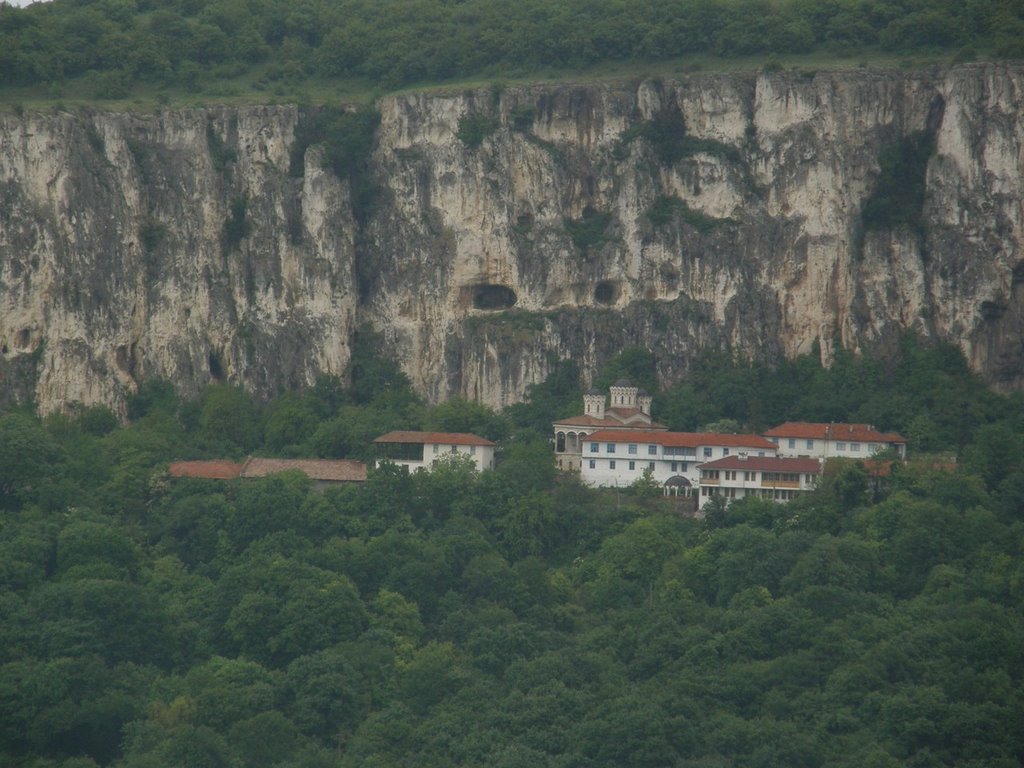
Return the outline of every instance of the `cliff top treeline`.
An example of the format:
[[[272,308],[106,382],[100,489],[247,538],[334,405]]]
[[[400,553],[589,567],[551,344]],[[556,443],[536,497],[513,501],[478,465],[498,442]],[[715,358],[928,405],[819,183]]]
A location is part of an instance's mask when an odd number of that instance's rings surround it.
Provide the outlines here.
[[[86,93],[99,98],[122,98],[140,80],[160,86],[193,89],[210,79],[252,75],[259,88],[274,82],[293,83],[310,77],[359,78],[384,88],[470,76],[515,75],[615,61],[649,62],[702,53],[724,56],[788,54],[822,51],[840,56],[881,49],[892,53],[981,52],[1009,58],[1024,56],[1024,5],[1018,0],[984,0],[966,4],[949,0],[789,0],[648,0],[626,3],[613,0],[524,0],[514,3],[485,0],[215,0],[56,0],[19,9],[0,3],[0,82],[9,86],[47,86],[55,88],[68,79],[85,78]]]

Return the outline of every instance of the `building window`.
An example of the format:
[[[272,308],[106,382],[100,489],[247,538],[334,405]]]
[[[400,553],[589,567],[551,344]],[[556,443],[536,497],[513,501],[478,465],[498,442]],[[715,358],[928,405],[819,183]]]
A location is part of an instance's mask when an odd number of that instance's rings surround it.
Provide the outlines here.
[[[652,473],[655,469],[655,461],[654,463],[653,461],[648,463],[648,469],[652,471]]]
[[[613,469],[613,471],[616,467],[616,461],[614,460],[610,460],[609,463],[609,469]]]
[[[648,454],[651,455],[657,455],[657,445],[648,445]]]
[[[850,450],[854,452],[860,452],[861,448],[861,447],[860,443],[855,442],[850,444]]]
[[[686,462],[681,462],[679,471],[682,473],[686,473],[688,468],[688,463]]]
[[[674,473],[677,472],[677,462],[671,462],[671,469],[670,471]]]
[[[869,443],[868,445],[868,449],[869,453],[874,453],[878,450],[878,445],[875,443]]]
[[[778,445],[779,439],[776,437],[769,437],[770,441],[777,445]]]
[[[439,452],[439,448],[440,446],[436,444],[432,445],[432,450],[433,454],[438,454]]]
[[[755,473],[747,471],[745,471],[744,474],[744,481],[746,482],[750,482],[754,480],[754,475]]]
[[[845,452],[847,447],[845,442],[838,442],[836,445],[836,450],[839,451]]]
[[[630,471],[635,471],[635,461],[629,461],[628,465],[630,465],[628,467]]]
[[[731,455],[730,454],[730,449],[728,448],[722,448],[722,455],[723,457]]]
[[[712,456],[712,448],[710,447],[704,447],[703,449],[703,453],[704,457],[709,458],[713,457]]]
[[[796,443],[796,439],[794,438],[789,438],[788,441],[788,447],[791,449],[795,449]]]
[[[615,453],[615,444],[611,443],[607,443],[606,446],[606,453],[611,454]]]
[[[476,453],[476,446],[472,444],[469,448],[469,454],[471,455],[475,455]]]
[[[814,440],[812,439],[807,439],[806,442],[806,448],[809,449],[813,449],[814,447]]]
[[[637,453],[637,445],[635,444],[630,444],[629,443],[627,452],[631,455],[636,455]]]
[[[597,443],[591,443],[591,447],[590,448],[591,452],[595,452],[593,453],[599,452],[599,444]]]
[[[589,461],[589,468],[591,469],[595,469],[596,467],[596,461],[592,459],[590,460]]]

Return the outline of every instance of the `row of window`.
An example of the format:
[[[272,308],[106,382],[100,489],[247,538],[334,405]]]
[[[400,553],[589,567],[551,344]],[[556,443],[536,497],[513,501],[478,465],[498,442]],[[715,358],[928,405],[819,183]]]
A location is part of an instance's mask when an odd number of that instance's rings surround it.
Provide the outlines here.
[[[632,460],[628,462],[628,470],[635,471],[637,467],[637,462]],[[616,460],[608,460],[608,468],[613,470],[617,468],[617,464]],[[598,460],[590,459],[588,465],[590,469],[596,469],[597,461]],[[655,462],[648,462],[646,468],[655,471]],[[673,464],[674,469],[675,464]]]
[[[697,456],[696,449],[691,447],[674,447],[668,446],[663,449],[663,456],[680,456],[693,458]],[[640,447],[636,444],[626,444],[626,451],[628,455],[638,455]],[[618,444],[613,443],[605,443],[605,454],[616,454]],[[647,449],[647,455],[655,457],[658,453],[658,445],[648,444]],[[713,447],[705,446],[702,450],[704,458],[713,458]],[[593,441],[590,445],[590,453],[600,453],[600,444]],[[730,447],[723,447],[720,452],[723,457],[731,455]],[[765,456],[765,451],[758,451],[757,454],[760,458]]]
[[[741,474],[743,482],[752,482],[757,481],[757,471],[715,470],[701,470],[701,480],[714,480],[737,481]],[[795,483],[800,481],[801,474],[797,473],[769,472],[762,472],[762,482],[784,482]],[[804,474],[804,482],[809,485],[814,484],[815,474]]]
[[[861,452],[862,444],[859,442],[836,442],[836,451],[846,452],[848,450],[851,452]],[[797,445],[797,439],[793,438],[787,438],[787,444],[789,449],[796,449]],[[867,448],[869,453],[872,454],[878,451],[878,444],[874,443],[868,443]],[[815,449],[815,439],[807,439],[805,442],[806,449]],[[780,439],[772,436],[771,441],[778,445]]]
[[[432,449],[433,454],[439,454],[441,446],[437,444],[433,444]],[[470,456],[471,455],[475,455],[477,446],[473,445],[468,446]],[[450,446],[450,451],[446,451],[454,454],[459,452],[457,446]]]
[[[794,499],[800,492],[795,490],[785,489],[775,489],[753,490],[746,491],[766,499],[781,501],[788,501]],[[735,499],[737,496],[737,489],[728,487],[723,488],[706,486],[701,488],[700,495],[706,497],[721,496],[728,499]]]

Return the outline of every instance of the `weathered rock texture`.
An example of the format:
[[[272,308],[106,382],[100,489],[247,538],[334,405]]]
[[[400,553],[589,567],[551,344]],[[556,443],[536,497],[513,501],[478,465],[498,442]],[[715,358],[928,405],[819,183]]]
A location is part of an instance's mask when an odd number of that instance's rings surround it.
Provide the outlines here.
[[[694,353],[709,346],[767,358],[808,352],[818,340],[826,360],[835,342],[853,349],[889,349],[905,330],[957,344],[989,383],[1004,390],[1024,386],[1024,67],[973,65],[949,70],[700,75],[681,80],[612,85],[527,87],[452,95],[413,94],[384,99],[371,175],[380,189],[370,215],[357,225],[346,182],[321,167],[316,147],[309,149],[300,179],[288,173],[300,113],[287,107],[175,111],[156,114],[33,114],[0,116],[0,389],[6,399],[32,397],[46,411],[77,401],[119,406],[142,378],[162,375],[190,394],[212,379],[226,379],[265,394],[345,370],[354,328],[366,321],[379,330],[418,388],[433,401],[459,394],[500,406],[515,401],[560,358],[575,357],[588,372],[628,343],[651,348],[665,380],[681,377]],[[876,186],[882,150],[919,131],[935,143],[927,165],[921,227],[866,230],[860,212]],[[469,115],[490,119],[482,144],[469,148],[457,135]],[[644,126],[676,125],[677,141],[668,148]]]

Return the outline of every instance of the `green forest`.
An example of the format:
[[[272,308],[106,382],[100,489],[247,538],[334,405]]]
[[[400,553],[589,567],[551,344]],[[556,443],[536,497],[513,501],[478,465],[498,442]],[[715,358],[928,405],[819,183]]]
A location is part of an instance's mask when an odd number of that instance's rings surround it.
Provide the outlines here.
[[[755,55],[786,56],[819,53],[827,57],[862,57],[878,53],[903,56],[944,54],[944,59],[969,60],[976,57],[1024,58],[1024,2],[1017,0],[606,0],[214,0],[55,0],[19,9],[0,2],[0,85],[29,87],[56,97],[72,93],[103,99],[127,98],[140,84],[196,92],[219,80],[246,79],[246,86],[283,95],[310,78],[357,79],[372,90],[469,78],[534,77],[611,62],[635,63],[638,67],[698,54],[729,58]]]
[[[784,506],[754,498],[710,507],[704,520],[681,517],[656,487],[593,490],[553,472],[549,420],[580,410],[581,377],[569,361],[504,413],[458,399],[432,407],[420,402],[395,364],[374,357],[372,338],[364,335],[346,377],[258,403],[238,388],[216,383],[190,401],[159,380],[144,384],[130,402],[126,424],[96,405],[42,418],[27,410],[0,414],[0,764],[12,768],[339,768],[371,766],[573,767],[1014,768],[1024,760],[1024,397],[992,394],[971,374],[957,350],[907,339],[892,362],[843,354],[826,370],[813,355],[769,367],[711,354],[695,361],[689,378],[657,394],[654,415],[674,428],[759,428],[789,419],[869,421],[907,435],[913,460],[873,488],[858,463],[832,464],[816,492]],[[500,442],[499,467],[479,474],[457,461],[414,476],[385,464],[364,483],[320,491],[298,473],[234,481],[171,480],[169,460],[248,455],[366,457],[370,439],[390,428],[479,432]],[[598,385],[625,375],[655,392],[655,361],[644,350],[626,349],[604,368]]]

